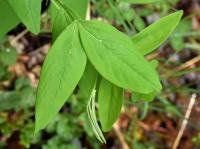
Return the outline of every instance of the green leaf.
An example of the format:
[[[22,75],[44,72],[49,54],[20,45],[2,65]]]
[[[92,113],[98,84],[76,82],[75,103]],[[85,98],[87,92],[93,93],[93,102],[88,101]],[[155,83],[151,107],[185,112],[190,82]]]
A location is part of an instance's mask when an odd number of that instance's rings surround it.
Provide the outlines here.
[[[99,116],[102,128],[104,132],[105,132],[109,131],[112,127],[114,123],[118,117],[121,111],[121,109],[123,102],[123,89],[118,87],[104,79],[102,79],[100,85],[98,95],[99,114]]]
[[[6,48],[1,50],[0,48],[0,63],[2,63],[7,66],[15,64],[17,57],[17,53],[15,49],[10,48]]]
[[[122,2],[128,2],[134,4],[145,4],[149,3],[158,2],[162,0],[119,0]]]
[[[7,0],[14,11],[18,16],[21,21],[28,29],[29,30],[35,34],[38,34],[40,30],[40,22],[41,4],[41,0]]]
[[[161,88],[160,82],[156,72],[140,53],[135,49],[133,44],[129,37],[115,29],[115,28],[109,25],[99,21],[84,21],[80,25],[80,35],[83,46],[86,53],[91,62],[95,67],[98,72],[105,78],[119,87],[142,93],[147,93],[151,92],[155,90],[159,92]]]
[[[172,36],[170,39],[170,43],[173,49],[177,52],[178,52],[183,49],[185,45],[184,44],[184,38],[180,36],[176,37],[177,36],[173,36],[174,35],[178,35],[186,33],[190,31],[192,27],[192,22],[191,20],[187,20],[185,19],[180,22],[175,30],[173,35]]]
[[[177,11],[179,12],[174,13],[163,18],[159,20],[155,23],[151,25],[132,38],[135,48],[140,51],[143,55],[145,55],[151,52],[165,41],[175,28],[180,20],[182,15],[182,11]],[[132,96],[134,100],[135,101],[139,100],[152,101],[158,93],[157,91],[152,91],[151,93],[145,94],[134,92],[132,92]],[[156,61],[152,61],[151,64],[154,69],[156,69],[157,63]],[[163,26],[167,26],[165,28],[161,27]]]
[[[28,78],[22,77],[20,77],[16,79],[15,84],[15,90],[21,91],[22,90],[27,87],[31,86],[31,80]]]
[[[88,5],[89,0],[60,0],[63,1],[64,4],[69,7],[73,10],[83,19],[85,19]]]
[[[158,93],[156,92],[152,92],[147,94],[143,94],[135,92],[132,92],[132,101],[136,102],[137,101],[142,100],[146,102],[151,102],[155,97]]]
[[[20,95],[18,92],[13,91],[11,92],[0,92],[0,111],[6,110],[17,109],[21,106],[20,105],[21,100]]]
[[[56,15],[54,22],[53,20],[52,35],[53,41],[57,40],[56,39],[60,34],[72,21],[69,17],[62,8],[61,10],[60,8],[60,11],[58,11],[57,16]]]
[[[157,96],[158,92],[154,91],[147,94],[145,94],[134,92],[132,92],[132,100],[134,101],[143,100],[147,102],[150,102]],[[150,63],[152,67],[152,68],[156,69],[158,65],[158,61],[156,60],[152,60]]]
[[[87,108],[87,112],[90,122],[90,123],[95,134],[98,140],[102,143],[106,143],[106,141],[100,128],[97,122],[95,111],[95,99],[96,91],[94,88],[91,94],[91,96],[88,103]]]
[[[79,39],[78,28],[77,22],[74,22],[64,30],[62,34],[58,37],[53,46],[50,50],[45,60],[42,68],[41,75],[38,88],[36,103],[36,125],[35,130],[36,132],[45,127],[58,112],[77,85],[84,71],[86,63],[86,57],[84,53]]]
[[[92,64],[88,61],[87,62],[86,66],[85,71],[80,81],[79,82],[78,87],[79,85],[79,91],[78,95],[79,97],[84,99],[87,100],[88,100],[91,94],[94,87],[94,85],[96,81],[98,73],[97,72]]]
[[[58,36],[69,24],[73,22],[73,18],[66,12],[68,11],[64,9],[66,8],[70,8],[78,15],[83,19],[85,19],[87,9],[88,1],[89,0],[61,0],[59,1],[63,4],[61,5],[54,3],[56,2],[51,1],[51,7],[50,12],[52,16],[53,27],[52,30],[53,36],[53,40],[55,40]],[[64,6],[65,8],[61,7]]]
[[[140,16],[136,15],[134,19],[134,24],[135,28],[139,31],[143,30],[146,26],[145,27],[145,22],[143,20]]]
[[[52,31],[53,41],[55,41],[55,40],[65,28],[73,22],[73,20],[67,13],[64,8],[63,8],[59,5],[58,5],[52,1],[51,0],[50,14],[51,12],[52,20]]]
[[[180,50],[184,49],[184,42],[185,42],[183,38],[179,37],[173,37],[170,41],[170,43],[173,49],[177,52],[182,51]]]
[[[161,19],[157,21],[153,24],[146,28],[142,31],[136,35],[132,37],[133,44],[135,49],[139,50],[143,55],[145,55],[151,52],[158,47],[166,40],[176,27],[180,20],[183,14],[183,11],[178,11]]]
[[[8,0],[0,0],[0,9],[2,13],[0,13],[0,18],[3,19],[0,23],[0,38],[4,35],[10,30],[17,25],[20,21],[17,16],[13,11],[11,7],[9,5],[7,1]]]

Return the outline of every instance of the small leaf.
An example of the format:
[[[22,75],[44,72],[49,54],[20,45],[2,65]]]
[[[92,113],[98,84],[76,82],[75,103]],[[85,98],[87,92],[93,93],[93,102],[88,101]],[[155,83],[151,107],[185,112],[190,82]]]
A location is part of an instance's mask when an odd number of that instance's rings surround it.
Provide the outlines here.
[[[98,95],[99,114],[99,116],[102,128],[104,132],[105,132],[109,131],[112,127],[114,123],[118,117],[121,111],[121,109],[123,102],[123,89],[118,87],[104,79],[102,79],[100,85]]]
[[[139,31],[143,30],[146,26],[145,27],[145,22],[143,20],[140,16],[136,15],[134,19],[134,24],[135,28]]]
[[[173,49],[177,52],[178,52],[184,48],[184,38],[180,36],[176,37],[178,36],[173,36],[174,35],[178,35],[186,33],[190,31],[192,27],[192,21],[190,20],[185,19],[181,21],[178,25],[174,32],[174,33],[171,38],[170,39],[170,43]]]
[[[41,0],[7,0],[14,11],[18,16],[19,18],[22,22],[29,30],[35,34],[39,33],[40,29],[40,22],[41,4]]]
[[[158,2],[162,0],[119,0],[122,2],[128,2],[134,4],[145,4],[149,3]]]
[[[115,29],[115,28],[109,25],[99,21],[84,21],[80,25],[80,35],[83,46],[86,53],[91,62],[95,67],[98,72],[105,78],[119,87],[142,93],[147,93],[151,92],[155,90],[159,92],[161,88],[160,82],[157,74],[151,66],[138,51],[134,47],[129,37]]]
[[[10,30],[17,25],[20,21],[18,18],[18,16],[14,13],[12,9],[9,5],[7,1],[8,0],[0,0],[0,8],[1,12],[0,14],[0,18],[2,21],[0,23],[0,38],[4,35]]]
[[[62,34],[58,37],[53,46],[46,57],[42,68],[41,75],[38,88],[36,103],[36,125],[35,130],[36,132],[45,127],[58,112],[70,95],[78,83],[84,71],[86,63],[86,57],[83,51],[80,41],[79,42],[78,26],[76,22],[74,22],[64,30]]]
[[[169,36],[173,31],[179,22],[183,14],[183,11],[178,11],[161,19],[156,22],[143,30],[132,38],[134,49],[136,49],[142,53],[144,55],[145,55],[151,52],[162,44]]]
[[[97,122],[95,111],[95,99],[96,91],[94,88],[91,94],[91,96],[88,103],[87,107],[87,111],[90,122],[93,130],[98,140],[102,143],[106,143],[106,141],[100,128]]]

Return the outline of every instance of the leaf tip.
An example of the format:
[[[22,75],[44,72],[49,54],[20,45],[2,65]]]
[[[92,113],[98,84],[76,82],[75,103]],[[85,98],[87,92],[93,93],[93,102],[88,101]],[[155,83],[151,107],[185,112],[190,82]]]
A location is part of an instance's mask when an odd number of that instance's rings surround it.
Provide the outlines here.
[[[35,134],[36,135],[40,130],[35,123],[34,135]]]
[[[40,33],[40,26],[38,27],[38,26],[31,29],[29,29],[32,33],[36,35]],[[27,28],[28,28],[28,27],[27,26]]]
[[[101,125],[102,131],[105,133],[109,132],[110,130],[111,132],[112,127],[108,127]]]
[[[36,117],[35,125],[34,134],[36,134],[41,130],[44,128],[40,126],[37,120],[37,119]]]
[[[37,104],[36,106],[35,121],[35,125],[34,134],[37,134],[38,132],[46,127],[48,123],[47,122],[49,121],[45,121],[44,117],[45,119],[45,117],[41,115],[41,112],[40,114],[38,113]]]
[[[180,20],[183,15],[184,11],[182,10],[177,11],[176,13],[179,18]]]

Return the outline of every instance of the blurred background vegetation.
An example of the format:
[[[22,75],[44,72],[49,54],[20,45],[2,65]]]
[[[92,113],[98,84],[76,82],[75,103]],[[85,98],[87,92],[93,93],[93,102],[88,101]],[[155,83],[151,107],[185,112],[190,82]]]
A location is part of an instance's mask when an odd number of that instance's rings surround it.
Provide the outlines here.
[[[141,97],[132,96],[127,92],[125,101],[120,118],[111,132],[105,134],[107,140],[107,144],[102,144],[97,141],[89,124],[87,115],[85,112],[87,101],[83,100],[82,96],[77,89],[67,102],[55,119],[45,130],[38,134],[34,135],[34,108],[36,89],[42,64],[45,56],[51,44],[51,20],[48,11],[48,6],[43,0],[43,11],[41,19],[42,23],[42,28],[39,35],[35,36],[26,30],[24,26],[20,24],[14,29],[10,31],[7,35],[0,39],[0,148],[4,149],[22,149],[26,148],[35,149],[79,149],[83,148],[90,149],[111,149],[120,149],[125,147],[137,149],[164,149],[171,148],[178,133],[192,94],[195,93],[197,95],[187,127],[182,137],[179,147],[181,149],[200,149],[200,100],[199,96],[200,90],[200,0],[166,0],[156,3],[144,5],[132,5],[128,3],[109,3],[105,0],[92,0],[90,4],[91,18],[102,20],[108,22],[129,35],[133,35],[140,31],[163,16],[180,9],[184,10],[184,16],[182,20],[175,31],[170,37],[159,49],[147,56],[148,60],[156,59],[159,63],[157,69],[159,71],[163,86],[163,90],[161,94],[156,97],[154,101],[147,103],[142,100],[135,100]],[[4,18],[0,18],[2,22]]]

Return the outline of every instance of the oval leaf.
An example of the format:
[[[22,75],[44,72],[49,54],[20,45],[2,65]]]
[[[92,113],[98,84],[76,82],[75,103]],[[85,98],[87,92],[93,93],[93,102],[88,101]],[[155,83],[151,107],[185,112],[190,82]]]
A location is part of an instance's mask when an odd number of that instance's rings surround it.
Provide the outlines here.
[[[134,45],[143,55],[145,55],[151,52],[159,46],[166,40],[176,27],[181,18],[182,14],[182,11],[177,11],[179,12],[174,13],[163,18],[159,20],[142,31],[138,34],[132,38]],[[134,100],[139,100],[152,101],[158,93],[155,91],[152,92],[147,94],[143,94],[135,92],[132,92],[132,97],[133,95]],[[157,65],[158,65],[156,61],[152,61],[151,64],[154,69],[156,69]],[[165,28],[162,28],[162,26],[165,26]]]
[[[100,121],[102,128],[104,132],[110,131],[114,123],[118,117],[121,111],[121,109],[123,102],[123,89],[118,87],[104,79],[103,78],[100,84],[98,95],[99,114]]]
[[[18,16],[19,18],[26,27],[32,32],[36,34],[39,33],[40,27],[40,22],[41,4],[41,0],[8,0],[8,1],[10,5]]]
[[[139,50],[143,55],[145,55],[151,52],[158,47],[166,40],[176,27],[180,20],[183,14],[183,11],[178,11],[161,19],[157,21],[153,24],[146,28],[142,31],[136,35],[132,37],[133,44],[135,49]]]
[[[79,40],[78,29],[76,22],[74,22],[68,27],[64,30],[62,34],[58,37],[53,46],[46,57],[42,68],[41,75],[38,88],[36,103],[36,125],[35,130],[36,132],[44,128],[57,113],[63,105],[64,103],[71,94],[74,89],[78,83],[84,71],[86,63],[86,57],[83,51]]]
[[[95,67],[98,72],[105,78],[119,87],[142,93],[148,93],[155,90],[159,92],[161,88],[160,82],[157,74],[151,66],[138,51],[134,47],[129,37],[115,29],[115,28],[109,25],[99,21],[84,21],[80,25],[80,34],[82,43],[87,55],[91,62]]]

